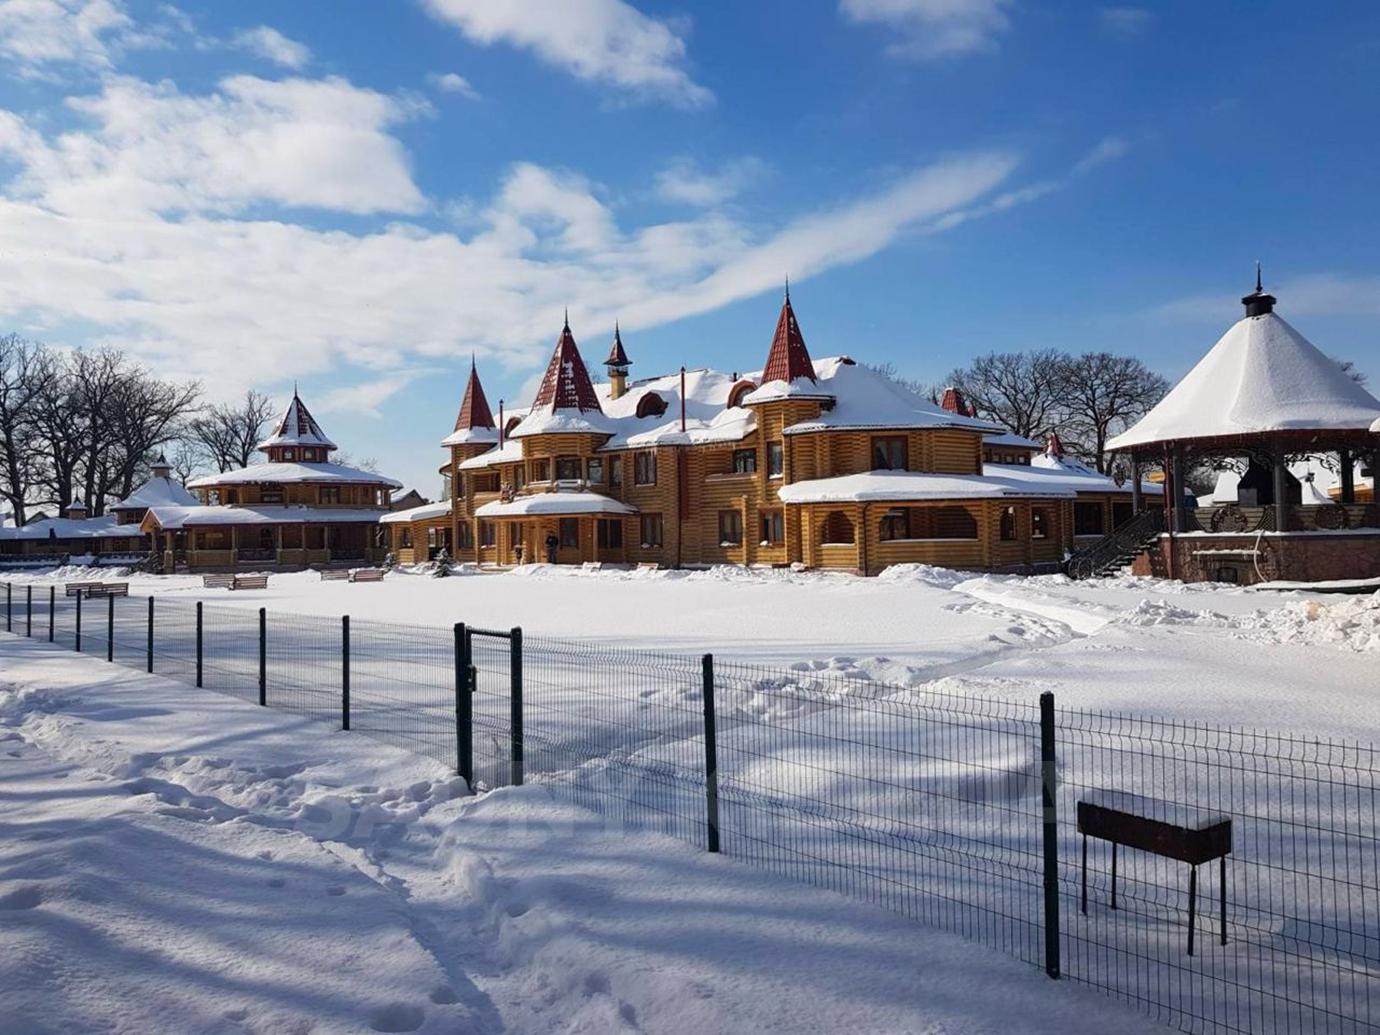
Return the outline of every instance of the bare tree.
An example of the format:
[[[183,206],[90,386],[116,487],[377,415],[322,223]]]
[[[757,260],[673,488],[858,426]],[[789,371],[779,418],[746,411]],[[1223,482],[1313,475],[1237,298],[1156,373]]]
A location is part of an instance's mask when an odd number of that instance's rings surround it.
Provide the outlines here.
[[[1104,352],[1090,352],[1064,360],[1060,405],[1063,412],[1062,424],[1070,441],[1078,443],[1080,452],[1104,475],[1111,470],[1111,458],[1105,449],[1108,438],[1137,421],[1164,397],[1169,387],[1168,382],[1137,358]]]
[[[221,404],[210,407],[189,424],[188,437],[204,454],[206,459],[220,472],[247,467],[254,458],[256,445],[263,439],[264,426],[274,412],[270,397],[250,389],[239,404]]]
[[[123,499],[133,490],[135,479],[145,473],[154,451],[174,440],[180,432],[180,425],[194,410],[201,389],[195,382],[177,383],[161,381],[142,369],[135,369],[120,383],[112,398],[108,422],[119,446],[110,457],[108,477],[113,479],[114,495]]]
[[[26,511],[41,474],[38,454],[34,447],[38,436],[37,419],[39,400],[52,390],[57,377],[57,369],[52,354],[41,345],[25,341],[12,334],[0,339],[0,494],[8,503],[16,524],[23,525],[26,519]]]
[[[960,390],[975,407],[979,416],[1000,423],[1014,433],[1029,438],[1040,438],[1060,422],[1067,355],[1056,350],[1048,349],[1029,352],[993,353],[977,358],[969,367],[955,370],[949,375],[949,383]]]

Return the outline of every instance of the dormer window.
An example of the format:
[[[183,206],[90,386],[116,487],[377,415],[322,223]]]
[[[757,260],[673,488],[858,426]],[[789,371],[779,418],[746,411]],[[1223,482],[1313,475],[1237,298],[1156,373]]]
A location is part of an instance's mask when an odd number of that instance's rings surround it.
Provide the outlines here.
[[[661,416],[667,411],[667,403],[660,395],[654,392],[648,392],[639,399],[636,408],[636,416],[640,419],[652,416]]]
[[[757,387],[750,381],[744,380],[736,383],[731,389],[728,397],[727,408],[736,408],[742,406],[744,397]]]

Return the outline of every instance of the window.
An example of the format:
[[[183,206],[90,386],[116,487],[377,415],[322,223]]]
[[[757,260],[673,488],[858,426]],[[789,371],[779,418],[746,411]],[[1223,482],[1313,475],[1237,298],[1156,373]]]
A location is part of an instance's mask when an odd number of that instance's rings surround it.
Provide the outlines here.
[[[579,523],[577,518],[566,517],[559,520],[559,540],[561,548],[577,548],[579,544]]]
[[[558,457],[555,463],[556,477],[557,481],[579,481],[582,476],[582,464],[579,457]]]
[[[341,491],[339,486],[321,486],[319,489],[319,502],[322,504],[338,504],[341,500]]]
[[[404,525],[401,532],[401,548],[406,549],[411,548],[412,544],[411,534],[411,530],[410,526]]]
[[[635,454],[634,459],[634,485],[655,485],[657,480],[656,453],[649,451],[643,451]]]
[[[727,404],[728,408],[735,408],[742,405],[742,401],[746,395],[755,390],[755,385],[749,381],[740,381],[734,385],[729,394]]]
[[[587,470],[587,477],[589,482],[594,485],[602,485],[604,482],[604,461],[600,458],[592,458],[588,461]]]
[[[467,522],[460,525],[458,531],[458,543],[460,548],[465,549],[472,549],[474,544],[473,533],[472,526]]]
[[[888,436],[872,438],[872,470],[905,470],[907,466],[907,445],[905,436]]]
[[[1049,535],[1049,518],[1048,511],[1043,508],[1032,508],[1031,515],[1031,539],[1046,539]]]
[[[769,510],[760,512],[761,536],[761,544],[766,545],[772,545],[784,542],[784,525],[783,512],[779,510]]]
[[[661,514],[642,514],[640,521],[640,543],[643,548],[659,547],[663,545],[663,523]]]
[[[769,442],[767,447],[768,457],[768,474],[772,477],[781,477],[784,469],[784,461],[783,442]]]
[[[452,478],[451,474],[447,473],[442,475],[442,490],[441,497],[443,500],[452,498],[453,493],[452,486]]]
[[[733,472],[741,474],[757,472],[757,454],[755,449],[747,449],[734,449],[733,454]]]
[[[853,544],[855,540],[854,527],[852,522],[844,512],[835,511],[828,514],[821,526],[821,543],[826,545],[831,544]]]
[[[1012,506],[1008,506],[1002,510],[1000,517],[1000,540],[1005,541],[1013,541],[1017,539],[1017,520],[1016,509]]]
[[[737,510],[721,510],[718,515],[719,535],[720,546],[738,545],[742,544],[742,513]]]
[[[494,522],[485,521],[481,521],[479,527],[480,543],[481,547],[493,547],[496,543],[496,526]]]
[[[623,525],[620,519],[599,519],[597,523],[597,541],[599,549],[612,550],[622,549],[623,544]]]
[[[512,469],[512,477],[511,481],[515,491],[522,488],[525,483],[525,471],[522,464],[516,464]]]
[[[1101,503],[1093,502],[1076,502],[1074,504],[1074,535],[1081,536],[1100,535],[1104,534],[1104,527],[1103,508]]]
[[[889,541],[910,539],[910,510],[906,508],[896,508],[885,513],[881,519],[880,526],[880,540]]]
[[[532,461],[532,480],[539,482],[548,481],[550,477],[550,463],[548,459],[543,458],[541,459],[536,459]]]
[[[295,460],[296,454],[294,449],[285,449],[282,454],[283,458],[285,462],[290,462]]]
[[[978,538],[978,521],[967,508],[959,506],[907,508],[906,520],[907,538],[920,540],[929,539],[954,539],[973,540]]]
[[[234,505],[239,502],[238,491],[233,489],[227,489],[225,495],[225,501],[227,505]]]
[[[207,501],[208,505],[215,506],[220,505],[221,500],[219,490],[213,489],[208,491],[207,496]]]
[[[648,392],[639,399],[636,408],[636,415],[639,419],[651,416],[661,416],[666,412],[667,403],[661,396],[654,392]]]
[[[610,458],[609,467],[609,482],[611,487],[617,488],[622,486],[623,482],[623,461],[621,456],[615,456]]]

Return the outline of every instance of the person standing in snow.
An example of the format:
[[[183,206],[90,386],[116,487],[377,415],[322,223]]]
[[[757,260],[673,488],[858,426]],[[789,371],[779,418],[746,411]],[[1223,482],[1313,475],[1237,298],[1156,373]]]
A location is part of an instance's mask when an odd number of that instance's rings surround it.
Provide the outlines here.
[[[549,532],[545,540],[546,554],[548,563],[553,564],[557,563],[557,553],[559,541],[554,532]]]

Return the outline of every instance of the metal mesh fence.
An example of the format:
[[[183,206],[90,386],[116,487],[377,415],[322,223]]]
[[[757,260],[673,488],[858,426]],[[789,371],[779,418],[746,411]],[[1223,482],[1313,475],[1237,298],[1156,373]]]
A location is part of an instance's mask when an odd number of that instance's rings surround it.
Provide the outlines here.
[[[447,630],[203,604],[153,600],[153,672],[343,725],[355,730],[470,772],[476,790],[531,780],[619,825],[657,830],[772,872],[874,903],[1097,988],[1183,1029],[1196,1032],[1376,1032],[1380,942],[1380,854],[1374,748],[1069,709],[979,696],[944,694],[811,668],[779,669],[717,659],[617,649],[505,630]],[[6,594],[10,631],[47,639],[66,648],[80,651],[141,670],[149,663],[149,598],[76,599],[42,585],[31,599],[22,585]],[[1080,816],[1091,805],[1158,832],[1153,839],[1085,837]],[[1191,863],[1173,854],[1173,838],[1197,839],[1229,822],[1229,852]],[[1193,889],[1193,952],[1189,954],[1189,888]]]

